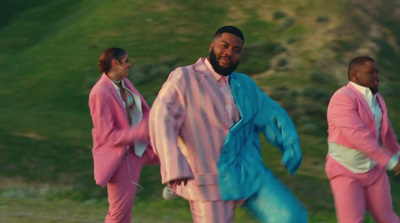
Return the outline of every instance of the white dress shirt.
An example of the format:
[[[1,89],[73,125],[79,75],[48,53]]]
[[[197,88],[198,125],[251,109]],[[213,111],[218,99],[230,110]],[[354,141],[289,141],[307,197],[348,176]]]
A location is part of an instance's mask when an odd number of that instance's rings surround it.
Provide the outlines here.
[[[120,89],[118,85],[116,84],[110,79],[110,80],[113,84],[119,95],[125,108],[126,108],[127,105],[129,108],[130,114],[132,121],[131,125],[134,126],[142,121],[143,116],[141,99],[138,95],[134,93],[130,90],[126,86],[123,80],[124,79],[121,79],[121,83],[123,88],[126,90],[127,94],[126,94],[128,106],[121,97]],[[135,154],[139,157],[141,157],[145,151],[147,147],[147,144],[140,141],[135,141],[134,144],[134,148]]]

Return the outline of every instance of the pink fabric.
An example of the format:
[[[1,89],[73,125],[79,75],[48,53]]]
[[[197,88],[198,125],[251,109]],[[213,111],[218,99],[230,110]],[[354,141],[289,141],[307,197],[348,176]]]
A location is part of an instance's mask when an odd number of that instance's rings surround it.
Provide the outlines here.
[[[329,178],[335,202],[335,207],[339,223],[363,223],[364,221],[365,211],[368,210],[376,222],[385,223],[399,223],[400,220],[393,210],[392,205],[392,201],[390,191],[390,184],[385,169],[376,167],[366,173],[355,174],[345,168],[328,156],[329,161],[327,165],[327,174]],[[343,173],[338,175],[337,172]]]
[[[233,201],[189,201],[190,206],[192,214],[193,223],[233,223],[234,212],[237,204]]]
[[[229,120],[229,125],[230,127],[234,125],[239,119],[239,115],[238,110],[233,97],[231,88],[227,80],[227,77],[222,76],[219,80],[220,89],[224,96],[224,98],[225,106],[229,116],[227,117],[231,117]]]
[[[223,76],[217,73],[213,68],[209,60],[205,58],[203,65],[207,67],[208,73],[208,75],[212,76],[218,83],[218,85],[220,89],[224,96],[224,102],[229,116],[229,123],[230,127],[234,125],[240,118],[240,116],[236,105],[233,96],[231,88],[229,82],[229,76]]]
[[[386,105],[382,97],[378,93],[377,98],[382,109],[383,117],[380,137],[383,146],[379,145],[376,137],[374,119],[371,111],[367,103],[361,94],[349,83],[347,86],[340,89],[334,94],[329,104],[327,113],[328,125],[328,142],[332,142],[347,147],[356,149],[361,151],[375,161],[379,167],[384,168],[394,153],[398,152],[400,148],[395,135],[389,121],[387,111]],[[385,150],[383,147],[384,145],[389,151]]]
[[[386,166],[392,155],[398,152],[400,148],[388,117],[386,105],[380,94],[376,95],[382,110],[382,125],[380,135],[381,146],[376,138],[374,118],[371,111],[367,103],[361,93],[356,90],[350,82],[347,86],[341,88],[333,95],[329,104],[327,113],[328,125],[328,142],[332,142],[344,146],[361,151],[377,163],[373,169],[365,173],[359,174],[354,173],[344,167],[327,154],[326,166],[325,170],[330,182],[335,201],[335,205],[339,221],[342,222],[362,222],[363,220],[365,209],[369,210],[374,218],[379,222],[399,222],[397,215],[393,213],[389,182],[386,173]]]
[[[150,159],[150,157],[146,152],[142,157],[138,157],[131,149],[123,158],[121,163],[107,185],[109,207],[108,212],[105,219],[105,223],[131,223],[131,214],[137,188],[137,184],[139,180],[141,170],[144,165],[153,164],[159,164],[157,157]]]
[[[136,126],[132,127],[129,124],[127,115],[121,99],[116,90],[107,76],[103,74],[98,82],[94,86],[91,91],[89,98],[89,106],[93,123],[92,135],[93,139],[93,149],[92,151],[94,163],[94,175],[96,183],[104,187],[119,166],[126,150],[133,146],[133,140],[141,140],[150,144],[147,127],[149,108],[144,99],[128,79],[124,78],[125,83],[131,91],[140,96],[142,102],[143,118],[143,122]],[[146,151],[152,159],[155,156],[150,147]]]
[[[134,145],[134,141],[139,140],[149,143],[149,139],[147,123],[148,118],[149,108],[144,99],[134,87],[128,79],[124,79],[126,85],[131,91],[140,96],[142,102],[143,120],[140,124],[131,127],[129,123],[125,108],[117,91],[107,76],[104,73],[92,89],[89,98],[89,106],[93,123],[92,135],[93,139],[93,145],[94,175],[96,183],[104,188],[107,184],[109,205],[109,210],[105,222],[110,223],[114,222],[123,223],[129,223],[131,218],[131,212],[135,197],[137,186],[133,183],[138,183],[139,178],[142,167],[147,163],[152,164],[160,164],[151,147],[148,147],[142,157],[138,157],[133,153]]]
[[[187,185],[178,185],[173,188],[174,192],[188,200],[208,201],[221,199],[219,187],[218,169],[217,165],[222,147],[230,127],[230,120],[225,105],[224,96],[220,89],[218,82],[211,75],[205,64],[205,58],[200,58],[196,64],[174,70],[166,81],[153,105],[150,114],[149,129],[153,147],[160,158],[162,183],[166,183],[172,180],[183,178],[189,178]]]

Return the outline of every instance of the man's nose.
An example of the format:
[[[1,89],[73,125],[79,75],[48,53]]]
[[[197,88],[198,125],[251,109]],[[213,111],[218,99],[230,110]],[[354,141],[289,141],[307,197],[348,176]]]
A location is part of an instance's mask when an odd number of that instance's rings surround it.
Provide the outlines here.
[[[233,51],[234,50],[229,48],[225,50],[225,54],[228,56],[231,56],[233,52]]]

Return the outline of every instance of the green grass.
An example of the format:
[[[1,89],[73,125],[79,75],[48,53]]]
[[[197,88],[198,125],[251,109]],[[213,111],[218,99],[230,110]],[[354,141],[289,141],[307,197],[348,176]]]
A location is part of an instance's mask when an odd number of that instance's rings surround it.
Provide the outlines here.
[[[336,222],[331,192],[324,171],[324,159],[327,152],[324,114],[326,107],[326,93],[331,94],[341,83],[341,79],[330,72],[331,68],[346,66],[347,61],[343,62],[342,55],[352,56],[350,49],[360,46],[363,39],[370,38],[380,47],[375,51],[380,67],[382,84],[394,128],[400,133],[400,121],[397,114],[400,108],[397,98],[400,92],[398,52],[385,37],[366,37],[369,24],[348,14],[358,6],[346,1],[287,0],[268,3],[261,1],[244,2],[240,0],[203,2],[179,0],[171,1],[141,0],[134,1],[122,0],[117,1],[93,0],[70,1],[64,0],[1,0],[0,5],[0,112],[0,222],[102,222],[107,210],[106,190],[94,184],[92,169],[91,144],[91,120],[87,103],[90,88],[100,76],[97,65],[98,58],[102,51],[111,46],[119,46],[127,51],[135,66],[129,75],[150,105],[172,69],[180,65],[194,63],[198,57],[207,57],[209,44],[216,29],[225,24],[234,24],[242,29],[246,37],[245,51],[238,71],[254,75],[258,84],[281,103],[293,117],[299,131],[304,155],[303,163],[298,173],[291,179],[280,163],[281,153],[262,140],[264,161],[285,184],[292,189],[309,210],[311,222]],[[160,198],[161,187],[158,167],[145,167],[140,182],[146,189],[138,194],[133,213],[136,222],[192,222],[187,202],[183,200],[165,201]],[[326,58],[319,60],[333,42],[327,42],[315,48],[308,46],[337,31],[332,29],[318,36],[313,35],[331,24],[339,26],[338,33],[357,30],[351,39],[339,38],[340,52],[333,52],[328,64]],[[391,14],[379,21],[397,36],[399,28],[392,4],[379,4],[379,14]],[[396,186],[400,180],[391,175],[392,191],[395,210],[400,213],[400,192]],[[235,222],[255,222],[240,208],[235,215]],[[276,68],[272,62],[278,57],[286,63]],[[281,17],[274,19],[273,13],[279,11],[284,12]],[[326,18],[323,23],[317,21],[320,16]],[[372,222],[369,216],[367,222]]]

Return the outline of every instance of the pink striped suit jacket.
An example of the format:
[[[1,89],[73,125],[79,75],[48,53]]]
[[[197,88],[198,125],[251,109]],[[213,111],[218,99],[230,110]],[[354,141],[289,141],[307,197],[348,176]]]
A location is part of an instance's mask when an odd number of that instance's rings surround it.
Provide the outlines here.
[[[149,113],[149,107],[144,99],[128,79],[124,77],[124,82],[129,89],[140,97],[142,104],[143,118],[144,122],[133,127],[130,126],[124,105],[117,91],[106,74],[103,73],[99,81],[95,84],[90,93],[89,100],[89,106],[93,123],[92,135],[93,139],[93,147],[92,151],[94,164],[94,177],[97,184],[104,188],[120,164],[122,159],[129,148],[133,148],[133,144],[134,140],[146,141],[150,144],[147,126],[146,127]],[[146,151],[152,159],[155,155],[149,146]]]
[[[340,145],[359,150],[376,162],[379,167],[384,168],[394,153],[397,153],[400,149],[396,136],[391,126],[388,116],[386,105],[382,96],[378,93],[377,98],[382,110],[382,123],[380,137],[382,143],[381,147],[377,142],[374,119],[373,115],[363,95],[349,82],[346,86],[342,87],[333,95],[329,104],[327,113],[328,127],[328,142],[332,142]]]
[[[224,106],[224,98],[217,83],[210,74],[204,62],[205,58],[200,58],[195,64],[175,69],[164,84],[150,111],[149,129],[152,144],[160,158],[162,183],[166,183],[172,180],[183,178],[190,178],[186,186],[178,185],[173,189],[177,194],[188,200],[221,200],[221,195],[219,189],[218,166],[217,166],[223,144],[229,130],[229,117]]]

